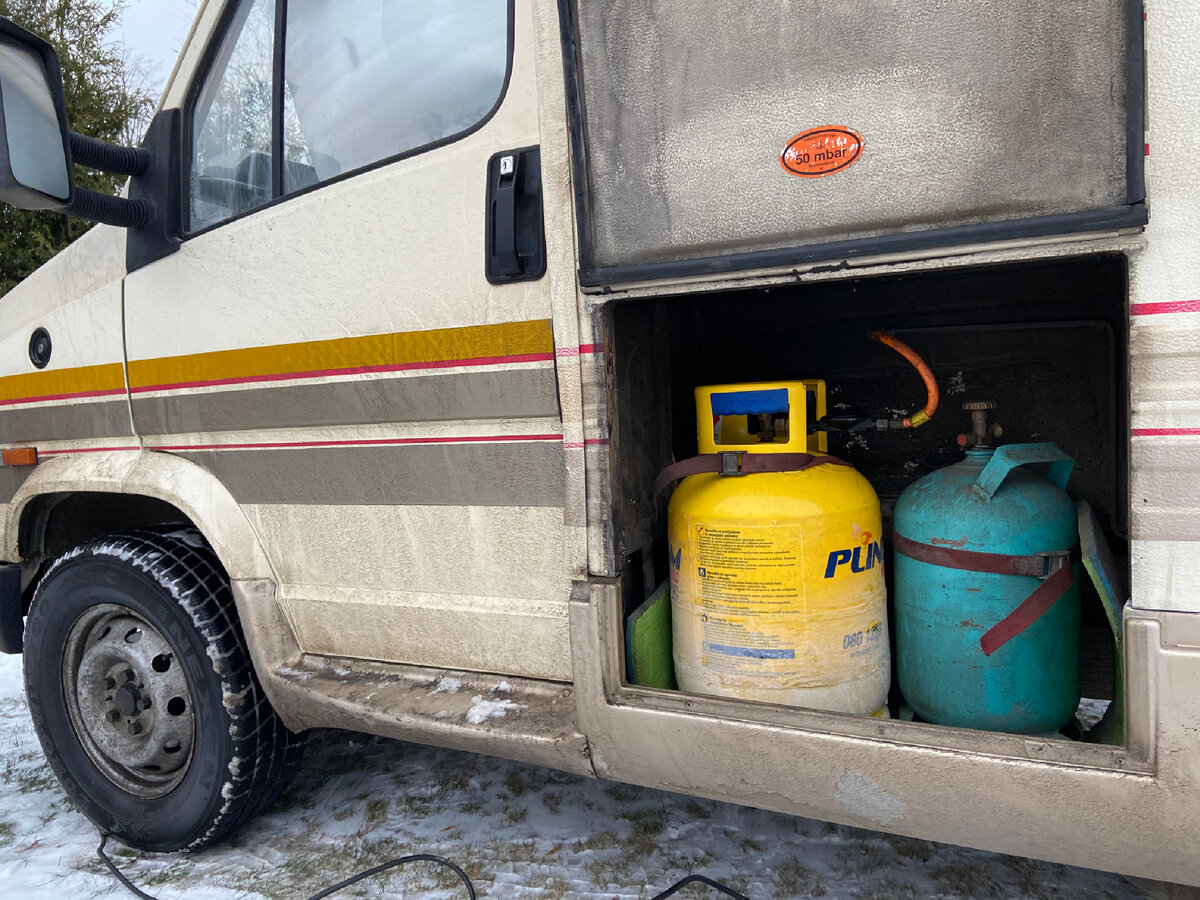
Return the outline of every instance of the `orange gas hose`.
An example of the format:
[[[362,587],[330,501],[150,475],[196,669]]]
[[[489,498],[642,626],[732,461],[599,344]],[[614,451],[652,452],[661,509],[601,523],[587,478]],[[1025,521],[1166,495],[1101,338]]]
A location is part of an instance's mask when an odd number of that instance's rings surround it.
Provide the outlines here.
[[[881,331],[870,331],[869,337],[890,347],[903,356],[914,366],[924,381],[927,391],[927,402],[923,410],[903,419],[903,428],[915,428],[928,422],[935,412],[939,402],[939,390],[935,377],[921,356],[896,337]]]

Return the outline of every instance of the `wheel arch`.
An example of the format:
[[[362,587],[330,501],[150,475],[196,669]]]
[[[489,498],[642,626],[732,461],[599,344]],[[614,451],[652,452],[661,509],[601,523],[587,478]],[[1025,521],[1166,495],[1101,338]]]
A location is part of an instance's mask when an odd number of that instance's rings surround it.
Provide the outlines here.
[[[22,561],[30,578],[57,547],[69,539],[78,543],[105,533],[183,518],[199,530],[215,552],[232,581],[256,579],[276,580],[272,567],[249,520],[223,484],[204,468],[190,461],[165,453],[144,450],[97,453],[64,454],[39,463],[30,473],[8,506],[3,547],[6,559]]]

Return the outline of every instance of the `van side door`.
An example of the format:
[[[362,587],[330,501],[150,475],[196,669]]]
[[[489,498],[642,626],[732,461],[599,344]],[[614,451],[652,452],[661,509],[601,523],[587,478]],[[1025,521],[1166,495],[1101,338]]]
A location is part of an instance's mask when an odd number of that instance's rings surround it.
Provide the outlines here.
[[[176,252],[128,274],[125,291],[128,368],[135,428],[148,447],[184,457],[214,474],[238,501],[256,530],[278,575],[280,601],[303,649],[315,653],[556,679],[571,677],[566,607],[570,587],[563,559],[564,464],[548,283],[531,255],[539,235],[520,225],[536,199],[538,130],[531,0],[454,0],[433,4],[362,0],[232,0],[204,8],[184,60],[202,54],[186,89],[167,93],[181,107],[184,241]]]

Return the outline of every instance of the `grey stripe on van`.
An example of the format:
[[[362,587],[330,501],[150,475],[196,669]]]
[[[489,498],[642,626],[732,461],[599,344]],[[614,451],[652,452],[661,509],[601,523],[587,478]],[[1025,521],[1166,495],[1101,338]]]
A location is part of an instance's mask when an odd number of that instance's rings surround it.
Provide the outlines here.
[[[212,472],[242,504],[425,505],[562,507],[564,503],[564,462],[561,441],[531,441],[449,444],[176,452]]]
[[[132,397],[134,418],[140,434],[172,434],[426,421],[528,418],[558,416],[558,406],[555,374],[551,367],[543,368],[362,379],[314,384],[257,387],[223,391],[189,393],[158,397]]]
[[[0,466],[0,503],[9,503],[25,480],[33,470],[33,466]]]
[[[133,435],[126,400],[122,399],[31,407],[20,406],[0,409],[0,443],[121,437]]]

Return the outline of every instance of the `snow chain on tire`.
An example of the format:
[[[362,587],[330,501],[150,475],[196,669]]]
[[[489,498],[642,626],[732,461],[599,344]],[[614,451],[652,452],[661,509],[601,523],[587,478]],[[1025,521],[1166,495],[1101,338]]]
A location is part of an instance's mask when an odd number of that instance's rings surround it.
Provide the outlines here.
[[[37,587],[28,617],[25,660],[26,690],[36,731],[53,770],[69,796],[101,830],[130,845],[150,850],[198,849],[220,841],[261,812],[288,785],[302,755],[304,739],[287,731],[270,705],[254,673],[225,571],[198,531],[178,526],[113,535],[78,546],[54,561]]]

